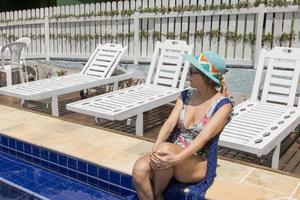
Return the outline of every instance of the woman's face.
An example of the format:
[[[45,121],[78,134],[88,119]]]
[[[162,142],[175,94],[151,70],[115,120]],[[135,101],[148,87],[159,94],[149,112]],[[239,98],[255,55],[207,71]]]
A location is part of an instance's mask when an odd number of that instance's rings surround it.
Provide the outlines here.
[[[201,86],[205,85],[205,81],[203,76],[201,72],[197,69],[193,67],[191,67],[189,68],[189,72],[191,87],[195,88],[199,88],[197,87]]]

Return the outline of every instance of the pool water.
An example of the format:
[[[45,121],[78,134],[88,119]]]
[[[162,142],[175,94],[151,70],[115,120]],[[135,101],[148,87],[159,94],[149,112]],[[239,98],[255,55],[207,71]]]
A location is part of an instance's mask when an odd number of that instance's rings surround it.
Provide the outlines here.
[[[97,189],[69,178],[35,165],[2,152],[0,152],[0,183],[1,183],[1,179],[7,180],[8,182],[13,183],[17,185],[19,189],[15,188],[10,185],[2,183],[0,186],[0,200],[8,199],[6,200],[15,199],[30,199],[34,200],[43,199],[50,199],[57,200],[55,199],[72,200],[97,200],[95,199],[104,200],[118,200],[123,198],[116,195],[108,192]],[[24,191],[20,190],[21,187],[25,190],[30,191],[31,194],[28,194]],[[35,197],[34,193],[38,194]],[[11,192],[15,190],[17,192]],[[40,198],[38,197],[40,194]]]
[[[48,200],[48,199],[41,196],[14,184],[4,179],[0,178],[0,199],[3,200]]]

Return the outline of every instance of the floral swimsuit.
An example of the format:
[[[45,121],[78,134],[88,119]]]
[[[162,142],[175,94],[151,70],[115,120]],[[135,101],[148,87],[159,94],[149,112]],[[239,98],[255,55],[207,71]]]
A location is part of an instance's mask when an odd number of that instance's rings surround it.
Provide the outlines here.
[[[172,132],[167,141],[178,145],[184,148],[188,147],[192,142],[194,138],[196,138],[201,132],[201,131],[216,111],[216,106],[220,107],[228,103],[232,103],[227,97],[223,96],[216,101],[209,109],[202,119],[198,122],[194,124],[192,128],[188,128],[185,123],[184,120],[186,109],[188,105],[189,101],[193,94],[192,90],[188,90],[181,94],[181,97],[183,101],[184,105],[184,106],[181,112],[179,119],[175,128]],[[197,151],[196,155],[200,156],[202,159],[207,160],[208,150],[205,145],[204,147]],[[231,118],[231,115],[228,120],[227,124]]]

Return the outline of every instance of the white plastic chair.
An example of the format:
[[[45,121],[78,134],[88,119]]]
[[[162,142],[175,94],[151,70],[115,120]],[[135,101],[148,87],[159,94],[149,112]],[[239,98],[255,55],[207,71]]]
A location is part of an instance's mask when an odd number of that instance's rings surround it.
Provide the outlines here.
[[[175,100],[184,89],[184,86],[189,65],[188,61],[184,61],[182,55],[185,53],[190,54],[192,53],[193,45],[188,45],[185,41],[171,40],[166,40],[164,43],[157,42],[155,48],[146,81],[146,83],[105,94],[96,96],[88,99],[72,103],[67,105],[67,109],[76,112],[96,117],[97,118],[102,118],[110,120],[124,120],[137,115],[136,126],[136,135],[143,136],[143,112],[150,110]]]
[[[127,48],[117,44],[105,44],[103,45],[99,44],[93,53],[88,61],[80,73],[71,74],[63,76],[29,82],[21,84],[5,87],[0,88],[0,94],[21,98],[22,107],[25,100],[33,100],[37,101],[39,100],[51,98],[52,106],[52,115],[59,116],[58,103],[58,96],[68,94],[74,92],[96,87],[99,86],[114,83],[115,89],[119,81],[127,80],[133,77],[133,73],[129,73],[115,76],[112,75],[116,68],[122,56]]]
[[[18,39],[14,42],[22,42],[26,43],[26,48],[22,51],[21,56],[21,66],[22,64],[25,68],[25,79],[27,83],[28,81],[28,73],[26,65],[26,58],[28,51],[28,49],[31,43],[31,39],[28,37],[23,37]]]
[[[1,52],[1,66],[0,70],[6,74],[6,80],[7,86],[11,86],[12,84],[12,73],[14,72],[18,72],[20,79],[21,83],[24,83],[24,76],[22,70],[21,58],[22,50],[23,52],[26,48],[26,43],[22,42],[14,42],[5,45],[1,47],[0,54]],[[7,58],[7,50],[9,53],[9,58]]]
[[[280,150],[281,142],[300,124],[300,105],[297,101],[296,94],[299,79],[300,65],[300,48],[276,47],[270,51],[261,50],[252,92],[250,99],[234,107],[234,115],[232,120],[224,129],[220,136],[219,145],[228,148],[255,154],[259,157],[268,154],[273,150],[272,163],[272,168],[277,169],[279,164]],[[267,69],[262,92],[260,100],[259,93],[264,67],[267,60]]]

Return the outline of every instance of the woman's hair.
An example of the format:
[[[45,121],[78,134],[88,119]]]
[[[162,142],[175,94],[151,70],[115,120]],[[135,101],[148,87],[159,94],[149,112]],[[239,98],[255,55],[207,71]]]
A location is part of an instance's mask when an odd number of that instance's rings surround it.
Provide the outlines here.
[[[194,69],[191,70],[196,71],[202,76],[204,81],[207,86],[210,86],[215,88],[221,92],[222,94],[223,92],[223,84],[221,84],[219,85],[209,78],[203,73],[198,69],[195,67],[191,65],[190,67]],[[220,82],[222,81],[221,79]]]

